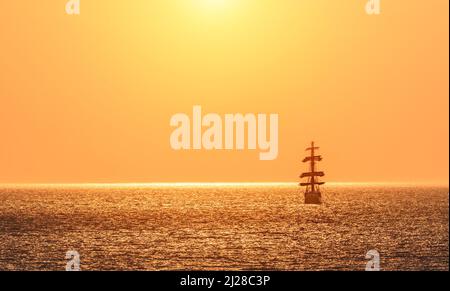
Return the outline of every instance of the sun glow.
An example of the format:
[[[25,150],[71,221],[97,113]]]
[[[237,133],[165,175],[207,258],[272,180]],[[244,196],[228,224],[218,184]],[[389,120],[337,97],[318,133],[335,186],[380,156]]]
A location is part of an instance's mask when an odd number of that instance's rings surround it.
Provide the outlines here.
[[[211,8],[223,8],[225,5],[227,1],[225,0],[201,0],[202,3],[203,1],[203,5],[204,5]]]
[[[202,10],[205,12],[217,14],[215,13],[221,13],[230,9],[237,2],[234,0],[193,0],[200,10]]]

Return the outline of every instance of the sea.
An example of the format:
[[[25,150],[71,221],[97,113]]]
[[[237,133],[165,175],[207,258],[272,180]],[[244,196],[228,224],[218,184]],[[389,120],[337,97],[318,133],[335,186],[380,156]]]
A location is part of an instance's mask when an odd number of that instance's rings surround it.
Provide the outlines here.
[[[323,205],[305,205],[302,191],[295,183],[243,183],[238,184],[121,184],[37,185],[0,185],[0,270],[65,270],[69,262],[68,252],[79,254],[80,270],[270,270],[311,271],[334,270],[364,271],[373,257],[367,254],[379,254],[379,269],[404,271],[421,270],[449,270],[449,186],[374,184],[334,184],[323,187]]]

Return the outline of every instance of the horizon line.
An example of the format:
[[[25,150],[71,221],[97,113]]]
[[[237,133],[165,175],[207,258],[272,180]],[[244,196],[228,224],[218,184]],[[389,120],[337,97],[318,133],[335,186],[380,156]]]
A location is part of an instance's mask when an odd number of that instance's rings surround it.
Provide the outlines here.
[[[71,187],[69,186],[86,187],[88,186],[93,187],[190,187],[205,187],[220,186],[224,187],[247,186],[298,186],[298,182],[119,182],[115,183],[99,182],[69,183],[71,182],[60,183],[54,182],[56,183],[0,183],[0,187]],[[450,182],[432,182],[434,181],[426,182],[339,182],[333,181],[331,182],[326,182],[326,185],[333,186],[380,186],[384,185],[397,186],[443,186],[448,187]]]

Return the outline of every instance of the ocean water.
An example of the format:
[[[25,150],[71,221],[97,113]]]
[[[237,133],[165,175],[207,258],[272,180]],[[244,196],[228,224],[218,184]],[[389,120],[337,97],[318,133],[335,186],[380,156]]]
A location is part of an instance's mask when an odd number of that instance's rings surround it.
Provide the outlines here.
[[[293,184],[180,185],[106,185],[0,186],[0,270],[66,270],[66,251],[76,251],[81,255],[81,270],[364,270],[367,262],[365,256],[370,249],[380,252],[381,270],[449,270],[449,191],[448,187],[375,185],[337,185],[324,187],[324,205],[304,205],[302,191]]]

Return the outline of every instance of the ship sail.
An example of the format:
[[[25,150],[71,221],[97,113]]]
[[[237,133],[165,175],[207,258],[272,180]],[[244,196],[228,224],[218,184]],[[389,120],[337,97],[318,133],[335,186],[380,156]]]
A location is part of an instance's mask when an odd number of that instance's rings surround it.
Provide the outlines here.
[[[315,156],[313,157],[306,157],[303,161],[303,163],[309,162],[314,160],[315,161],[322,161],[322,156]]]
[[[321,177],[325,176],[325,173],[323,172],[309,172],[305,173],[301,173],[303,174],[299,177],[301,178],[310,177]]]

